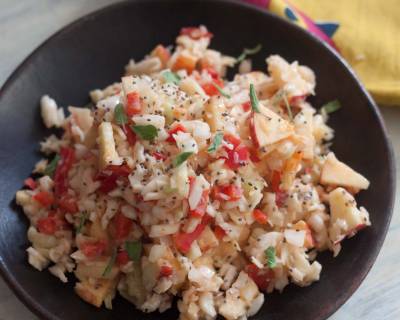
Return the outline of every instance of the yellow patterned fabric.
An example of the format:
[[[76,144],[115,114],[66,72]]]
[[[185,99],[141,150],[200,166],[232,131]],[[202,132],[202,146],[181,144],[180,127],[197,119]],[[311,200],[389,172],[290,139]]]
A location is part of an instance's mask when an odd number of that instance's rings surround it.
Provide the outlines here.
[[[400,105],[400,0],[386,0],[382,1],[374,0],[243,0],[267,9],[273,13],[286,19],[307,30],[339,51],[344,58],[349,62],[369,91],[378,103],[388,105]]]
[[[321,22],[333,22],[339,24],[332,38],[341,53],[352,66],[367,88],[379,104],[400,105],[400,2],[396,0],[387,0],[383,1],[371,0],[290,0],[290,3],[303,12],[317,24]]]

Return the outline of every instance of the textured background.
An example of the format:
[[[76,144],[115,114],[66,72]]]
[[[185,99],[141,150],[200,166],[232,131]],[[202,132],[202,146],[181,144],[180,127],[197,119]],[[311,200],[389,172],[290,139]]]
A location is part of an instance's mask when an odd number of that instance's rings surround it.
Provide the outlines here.
[[[0,0],[0,86],[4,83],[7,78],[23,59],[42,42],[55,32],[67,24],[88,13],[117,1],[113,0],[87,0],[83,1],[75,0]],[[329,320],[353,320],[400,319],[400,271],[400,255],[398,251],[400,240],[400,215],[396,212],[400,207],[399,198],[397,196],[393,218],[384,246],[373,268],[361,286],[348,302],[333,315]],[[30,320],[37,319],[14,295],[0,278],[0,320]],[[395,151],[397,167],[400,168],[400,108],[381,107]],[[398,184],[400,179],[398,173],[397,178]]]

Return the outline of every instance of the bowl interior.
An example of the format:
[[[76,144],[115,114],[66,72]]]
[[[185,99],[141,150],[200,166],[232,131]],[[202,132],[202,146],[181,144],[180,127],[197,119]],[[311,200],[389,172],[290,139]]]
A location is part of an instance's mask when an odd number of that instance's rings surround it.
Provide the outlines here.
[[[392,154],[380,117],[373,103],[349,70],[326,46],[296,27],[280,19],[246,5],[224,1],[133,1],[112,6],[90,15],[67,27],[54,36],[30,56],[11,77],[0,93],[0,160],[0,206],[2,221],[0,228],[0,265],[3,275],[20,298],[43,319],[68,319],[73,315],[83,320],[94,316],[98,319],[126,319],[127,314],[133,319],[175,319],[178,313],[175,308],[161,315],[157,314],[144,315],[123,299],[115,299],[114,311],[95,308],[85,303],[74,294],[72,280],[66,286],[47,272],[38,272],[28,265],[25,250],[28,245],[26,234],[28,223],[22,212],[15,204],[14,195],[39,159],[38,142],[51,132],[42,126],[38,102],[41,96],[46,93],[55,98],[60,106],[82,105],[88,102],[88,91],[94,88],[101,88],[120,78],[124,66],[130,58],[140,59],[158,43],[170,45],[182,26],[205,24],[214,34],[212,47],[234,56],[239,55],[244,47],[252,47],[259,43],[263,45],[262,52],[253,59],[255,68],[265,70],[265,56],[278,53],[290,61],[296,60],[313,68],[317,77],[316,95],[311,102],[316,106],[338,98],[344,107],[332,116],[329,123],[336,131],[333,149],[339,157],[371,180],[371,189],[360,194],[357,201],[369,210],[373,225],[352,239],[345,241],[341,254],[334,260],[330,254],[322,254],[317,258],[323,265],[321,280],[307,288],[287,287],[282,294],[274,293],[267,296],[265,305],[253,319],[323,319],[336,310],[357,288],[372,265],[381,246],[390,220],[394,193],[394,174]]]

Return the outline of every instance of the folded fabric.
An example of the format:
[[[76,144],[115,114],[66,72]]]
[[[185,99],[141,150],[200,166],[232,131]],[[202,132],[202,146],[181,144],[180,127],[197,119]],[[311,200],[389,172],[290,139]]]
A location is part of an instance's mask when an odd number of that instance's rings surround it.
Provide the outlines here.
[[[377,1],[373,0],[332,0],[289,0],[245,0],[249,2],[261,6],[309,31],[339,51],[342,56],[346,59],[356,72],[366,87],[378,103],[389,105],[400,105],[400,14],[400,5],[398,0]]]

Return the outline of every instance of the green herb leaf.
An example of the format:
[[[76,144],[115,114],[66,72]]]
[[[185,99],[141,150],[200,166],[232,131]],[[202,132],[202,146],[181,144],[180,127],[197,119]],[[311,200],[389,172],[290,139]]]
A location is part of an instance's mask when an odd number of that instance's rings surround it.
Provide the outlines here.
[[[84,226],[86,221],[88,218],[88,214],[86,211],[82,213],[80,217],[80,221],[78,227],[76,229],[76,234],[82,233],[81,232]]]
[[[114,116],[115,122],[119,125],[123,125],[127,123],[128,122],[128,118],[125,112],[123,104],[119,103],[120,104],[117,104],[114,110]]]
[[[325,111],[327,114],[332,113],[340,109],[341,108],[341,104],[340,101],[336,100],[334,100],[325,104],[321,107],[321,111]]]
[[[249,95],[250,95],[251,106],[253,111],[259,113],[260,113],[259,106],[259,101],[256,94],[255,89],[253,84],[250,84],[250,91]]]
[[[46,167],[44,171],[44,175],[47,175],[51,177],[53,176],[56,169],[59,161],[60,159],[60,155],[58,154],[56,154],[52,160]]]
[[[292,122],[293,120],[293,114],[291,108],[291,107],[288,101],[285,93],[283,93],[282,98],[285,104],[288,114],[289,117]]]
[[[240,56],[236,59],[236,63],[238,63],[244,60],[249,55],[253,55],[257,53],[262,49],[262,45],[260,44],[259,44],[253,48],[245,48]]]
[[[227,98],[231,98],[231,96],[225,92],[223,90],[219,85],[214,82],[212,82],[212,85],[218,90],[221,95]]]
[[[269,247],[265,250],[265,254],[267,259],[267,263],[268,267],[272,269],[276,267],[276,257],[275,248],[273,247]]]
[[[125,244],[125,249],[127,252],[130,259],[135,262],[139,262],[140,260],[141,255],[142,251],[142,243],[139,241],[126,241]]]
[[[113,265],[114,266],[117,254],[117,249],[113,250],[112,254],[108,263],[106,267],[103,272],[102,276],[105,277],[107,277],[110,273],[112,269]]]
[[[181,79],[177,74],[172,72],[168,70],[164,72],[163,71],[162,75],[167,83],[169,82],[173,83],[177,85],[179,85],[179,83]]]
[[[179,166],[189,158],[193,153],[194,152],[182,152],[184,153],[180,153],[173,161],[174,168]]]
[[[222,132],[218,132],[214,137],[213,143],[208,147],[208,152],[215,152],[220,144],[221,144],[223,138],[223,134]]]
[[[154,139],[154,138],[158,136],[158,132],[156,127],[152,125],[134,125],[130,127],[132,128],[132,130],[138,135],[139,135],[141,139],[150,141]]]

